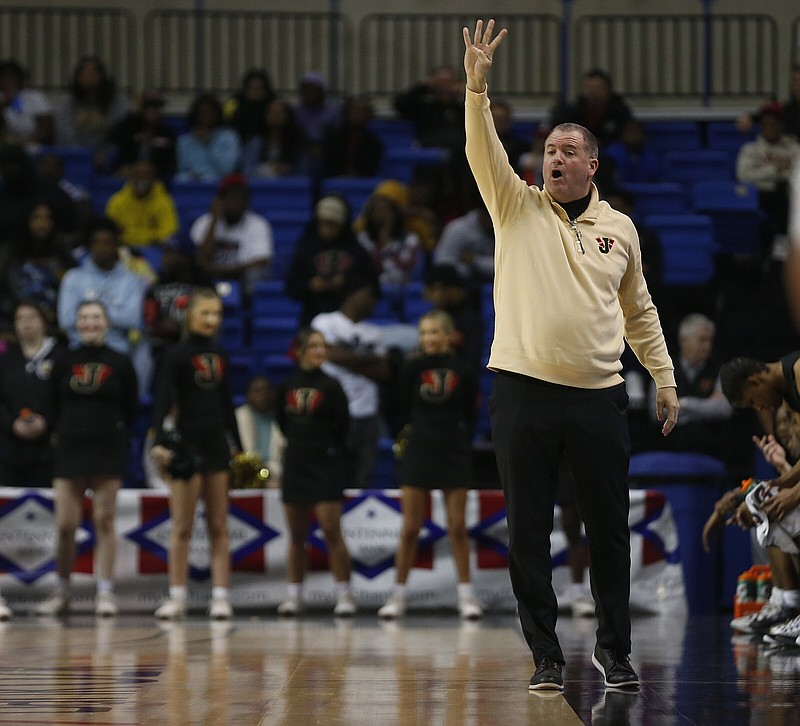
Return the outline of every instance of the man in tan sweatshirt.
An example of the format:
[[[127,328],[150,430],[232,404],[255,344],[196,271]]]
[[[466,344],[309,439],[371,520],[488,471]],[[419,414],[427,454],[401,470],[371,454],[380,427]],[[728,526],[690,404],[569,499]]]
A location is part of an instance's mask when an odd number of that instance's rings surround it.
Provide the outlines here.
[[[478,20],[473,36],[464,28],[466,76],[466,150],[471,169],[493,221],[496,239],[494,292],[495,332],[488,367],[498,373],[490,401],[495,452],[506,501],[509,536],[509,567],[523,631],[537,665],[529,689],[562,690],[564,657],[555,632],[557,603],[551,582],[550,537],[559,462],[565,454],[575,479],[577,500],[587,534],[592,589],[598,617],[597,642],[592,658],[608,687],[637,687],[638,677],[630,664],[630,543],[628,523],[629,498],[627,481],[630,447],[626,414],[627,398],[620,360],[625,338],[657,384],[657,413],[665,436],[676,424],[679,409],[673,371],[658,316],[643,275],[638,238],[632,221],[600,199],[592,180],[598,166],[597,141],[589,130],[574,124],[557,125],[546,140],[543,167],[544,188],[530,187],[513,171],[493,126],[486,81],[492,58],[508,32],[504,28],[493,39],[494,20],[485,26]]]

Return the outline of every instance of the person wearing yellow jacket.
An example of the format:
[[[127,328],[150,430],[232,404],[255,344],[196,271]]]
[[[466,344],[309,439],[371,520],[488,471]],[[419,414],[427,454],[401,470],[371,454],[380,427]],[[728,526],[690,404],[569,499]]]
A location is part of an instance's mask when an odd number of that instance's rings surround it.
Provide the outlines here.
[[[631,665],[629,496],[627,478],[630,448],[626,409],[628,398],[620,371],[625,338],[656,383],[658,416],[664,436],[674,428],[679,410],[674,373],[657,313],[643,276],[638,237],[631,219],[601,201],[593,181],[598,165],[598,142],[589,130],[576,124],[560,124],[546,138],[543,165],[543,187],[530,186],[515,173],[494,128],[486,80],[494,55],[508,33],[504,28],[493,38],[494,20],[485,25],[478,21],[473,35],[464,27],[466,85],[465,112],[467,158],[493,223],[495,235],[495,271],[494,282],[495,332],[487,367],[497,373],[489,402],[496,459],[505,497],[509,537],[509,568],[523,632],[536,664],[529,690],[563,690],[564,656],[556,636],[557,602],[552,586],[550,543],[559,464],[565,457],[574,478],[576,499],[586,530],[590,562],[590,579],[598,618],[597,641],[592,658],[607,687],[638,687],[638,676]]]
[[[163,183],[157,179],[156,170],[152,163],[142,160],[134,165],[130,180],[108,200],[105,214],[115,221],[122,231],[121,243],[134,248],[152,245],[161,245],[176,234],[179,226],[177,213],[174,202]]]

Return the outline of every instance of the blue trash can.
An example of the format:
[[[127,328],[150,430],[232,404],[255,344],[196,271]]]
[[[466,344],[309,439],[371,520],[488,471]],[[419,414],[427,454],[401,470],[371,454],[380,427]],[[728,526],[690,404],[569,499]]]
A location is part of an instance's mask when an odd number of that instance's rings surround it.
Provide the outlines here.
[[[702,529],[716,502],[723,492],[727,473],[725,465],[715,457],[689,452],[643,452],[632,456],[629,471],[630,488],[654,490],[662,493],[670,504],[678,532],[679,542],[678,551],[682,565],[688,608],[691,613],[708,613],[718,611],[721,591],[721,553],[717,546],[707,555],[702,548]]]

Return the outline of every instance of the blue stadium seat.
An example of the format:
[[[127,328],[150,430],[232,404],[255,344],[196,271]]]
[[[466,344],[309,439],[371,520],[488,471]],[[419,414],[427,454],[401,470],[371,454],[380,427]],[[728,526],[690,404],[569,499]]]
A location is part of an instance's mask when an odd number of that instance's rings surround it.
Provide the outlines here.
[[[296,317],[257,317],[253,316],[251,326],[251,348],[254,352],[264,355],[286,355],[290,348],[291,343],[296,333],[298,325]]]
[[[414,145],[414,128],[412,122],[404,119],[388,118],[377,118],[369,121],[369,129],[380,138],[384,146],[384,150],[395,148],[408,148]]]
[[[758,190],[755,186],[732,181],[699,181],[692,186],[693,211],[698,214],[703,214],[711,217],[716,242],[721,254],[740,255],[755,257],[760,254],[763,217],[759,204]]]
[[[219,340],[221,345],[228,351],[235,351],[240,350],[244,347],[245,337],[245,330],[244,321],[238,317],[228,316],[223,319],[219,334]]]
[[[322,181],[320,190],[322,195],[333,194],[339,194],[347,200],[354,218],[359,215],[366,201],[372,193],[377,185],[383,181],[383,177],[328,177]]]
[[[155,272],[161,272],[161,267],[163,252],[159,246],[153,245],[148,245],[135,248],[134,253],[139,255],[147,261]]]
[[[686,200],[686,191],[680,183],[630,183],[625,185],[625,189],[633,195],[635,211],[640,218],[654,214],[683,214],[689,211]]]
[[[218,190],[218,181],[202,181],[174,180],[170,186],[170,192],[180,215],[182,209],[199,209],[203,212],[209,211],[210,205]]]
[[[743,144],[756,138],[758,132],[755,126],[749,133],[743,133],[738,130],[734,121],[719,121],[708,123],[706,129],[706,148],[714,150],[722,150],[736,155]]]
[[[96,175],[92,177],[90,189],[92,207],[95,212],[102,215],[105,211],[109,198],[121,189],[126,180],[119,177]]]
[[[272,279],[257,282],[253,289],[251,304],[251,312],[254,317],[293,317],[298,320],[301,310],[301,305],[287,296],[285,292],[285,282],[281,279]]]
[[[698,150],[702,148],[702,140],[700,124],[695,121],[653,121],[644,123],[645,130],[648,144],[658,151],[663,152],[678,150]]]
[[[378,489],[392,489],[397,487],[396,471],[396,462],[392,447],[394,442],[392,438],[384,437],[379,440],[378,455],[375,469],[372,481],[372,487]]]
[[[254,368],[252,358],[248,355],[237,353],[233,353],[229,355],[228,376],[233,394],[238,396],[246,394],[247,387],[254,374]]]
[[[277,213],[302,213],[309,217],[312,210],[312,184],[310,176],[285,176],[276,178],[252,178],[248,180],[251,208],[269,219]]]
[[[447,153],[446,149],[435,147],[412,147],[405,149],[388,149],[384,155],[382,174],[385,178],[395,179],[407,184],[411,179],[417,166],[443,165],[447,159]]]
[[[278,355],[269,355],[265,356],[261,359],[259,368],[262,373],[268,377],[273,384],[277,384],[286,379],[297,367],[297,363],[290,357],[286,353]]]
[[[699,149],[688,151],[681,150],[665,152],[664,157],[664,181],[673,182],[681,184],[688,189],[695,181],[716,180],[732,180],[734,176],[735,158],[731,152],[720,150]]]
[[[52,154],[57,156],[61,159],[63,167],[63,177],[68,181],[87,190],[91,189],[94,176],[94,152],[92,148],[84,147],[74,147],[53,145],[42,147],[36,157],[46,154]]]
[[[231,312],[237,312],[242,309],[243,302],[241,284],[236,280],[219,280],[215,282],[215,288],[222,301],[224,310],[228,313]]]
[[[405,322],[416,325],[420,317],[426,312],[432,308],[431,303],[423,297],[423,284],[418,282],[411,282],[406,285],[404,289],[404,297],[403,310]]]
[[[664,260],[663,280],[666,285],[681,286],[700,286],[708,284],[715,275],[715,261],[714,256],[717,249],[711,220],[707,215],[652,215],[644,218],[644,223],[656,229],[660,237]]]

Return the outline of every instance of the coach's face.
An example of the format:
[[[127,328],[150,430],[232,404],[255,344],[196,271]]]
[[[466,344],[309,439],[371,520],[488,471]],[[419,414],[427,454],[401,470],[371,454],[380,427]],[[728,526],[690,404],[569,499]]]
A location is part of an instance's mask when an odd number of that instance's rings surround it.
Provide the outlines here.
[[[585,197],[591,188],[591,181],[597,169],[598,160],[589,156],[586,150],[583,136],[578,132],[557,130],[552,132],[546,141],[543,166],[543,172],[545,187],[553,198],[560,203],[566,203]]]

